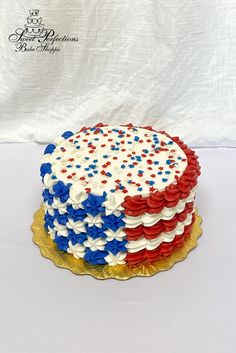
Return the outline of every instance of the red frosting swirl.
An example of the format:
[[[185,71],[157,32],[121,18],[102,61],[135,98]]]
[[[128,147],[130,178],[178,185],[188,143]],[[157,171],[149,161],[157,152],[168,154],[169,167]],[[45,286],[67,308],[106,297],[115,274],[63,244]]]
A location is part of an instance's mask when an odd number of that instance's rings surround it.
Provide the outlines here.
[[[191,232],[192,226],[195,220],[195,214],[193,214],[193,218],[191,224],[187,226],[185,226],[184,231],[181,235],[176,236],[172,242],[164,242],[154,250],[147,250],[145,249],[135,253],[128,253],[125,259],[129,266],[136,265],[142,263],[151,263],[160,260],[169,256],[173,253],[175,249],[181,247],[184,243],[185,239],[189,237]]]
[[[170,220],[161,220],[154,225],[152,226],[147,227],[143,225],[139,225],[138,227],[134,228],[124,228],[124,232],[126,233],[126,239],[129,241],[137,240],[141,237],[145,237],[147,239],[153,239],[158,237],[161,233],[165,232],[169,232],[176,228],[178,222],[184,222],[186,219],[188,214],[192,212],[194,204],[195,203],[191,202],[186,204],[185,209],[180,213],[176,213],[174,217]]]

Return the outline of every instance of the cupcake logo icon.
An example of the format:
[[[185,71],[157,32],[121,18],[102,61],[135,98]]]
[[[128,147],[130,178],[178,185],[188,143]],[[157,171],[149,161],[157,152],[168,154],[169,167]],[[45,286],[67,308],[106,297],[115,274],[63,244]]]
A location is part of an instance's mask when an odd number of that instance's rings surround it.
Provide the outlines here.
[[[8,38],[10,42],[15,44],[15,52],[35,52],[39,53],[46,52],[52,54],[61,51],[59,46],[61,42],[68,42],[66,43],[78,42],[78,37],[72,37],[68,35],[60,35],[55,32],[54,29],[50,29],[46,28],[42,22],[42,18],[39,13],[40,13],[39,9],[30,9],[29,14],[26,19],[27,22],[22,29],[22,27],[17,28],[14,33],[10,34]]]

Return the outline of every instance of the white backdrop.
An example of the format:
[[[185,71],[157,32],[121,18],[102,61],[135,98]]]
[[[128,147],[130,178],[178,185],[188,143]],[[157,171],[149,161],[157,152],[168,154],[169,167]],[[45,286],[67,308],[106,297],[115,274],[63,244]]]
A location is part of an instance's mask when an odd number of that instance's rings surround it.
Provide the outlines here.
[[[178,134],[189,143],[196,146],[236,146],[236,2],[232,0],[58,0],[51,1],[44,0],[2,0],[0,6],[0,142],[48,141],[65,130],[75,130],[82,124],[92,124],[98,121],[121,123],[131,122],[154,125],[159,129],[164,129],[174,135]],[[59,51],[53,54],[34,51],[16,52],[15,44],[9,41],[8,37],[18,28],[24,28],[29,11],[34,8],[39,9],[45,27],[53,30],[60,36],[78,37],[78,42],[58,42]]]

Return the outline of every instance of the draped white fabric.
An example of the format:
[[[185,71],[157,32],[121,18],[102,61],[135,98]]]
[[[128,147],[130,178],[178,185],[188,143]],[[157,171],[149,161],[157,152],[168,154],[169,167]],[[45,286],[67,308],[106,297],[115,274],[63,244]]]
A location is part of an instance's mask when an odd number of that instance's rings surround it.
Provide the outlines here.
[[[52,0],[23,1],[17,0],[1,0],[0,8],[0,142],[48,141],[65,130],[77,130],[80,125],[90,125],[99,121],[117,123],[132,123],[153,125],[160,130],[164,129],[172,134],[181,136],[186,142],[196,146],[236,146],[236,2],[231,0]],[[8,38],[18,28],[24,28],[30,9],[39,9],[42,22],[46,28],[51,28],[60,36],[78,37],[78,42],[58,42],[59,51],[54,53],[31,51],[16,51],[15,43],[10,42]]]

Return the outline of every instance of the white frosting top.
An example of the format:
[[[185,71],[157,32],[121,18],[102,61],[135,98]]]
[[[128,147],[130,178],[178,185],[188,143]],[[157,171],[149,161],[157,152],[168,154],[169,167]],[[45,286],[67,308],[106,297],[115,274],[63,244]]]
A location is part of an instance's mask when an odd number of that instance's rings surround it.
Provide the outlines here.
[[[122,195],[122,199],[127,195],[135,195],[139,194],[146,195],[155,190],[162,191],[167,186],[176,181],[183,173],[187,165],[187,159],[185,154],[181,148],[172,140],[164,134],[151,131],[141,128],[114,126],[91,128],[75,134],[67,139],[61,138],[57,139],[57,144],[55,150],[50,154],[45,154],[43,162],[52,164],[52,174],[47,177],[47,184],[51,186],[50,178],[53,176],[65,183],[71,183],[76,190],[75,195],[71,195],[72,200],[77,203],[80,196],[83,202],[83,196],[77,195],[79,191],[91,192],[99,195],[106,191],[108,194],[113,193]],[[121,210],[116,206],[117,202],[111,198],[109,206],[110,213],[118,212]]]

